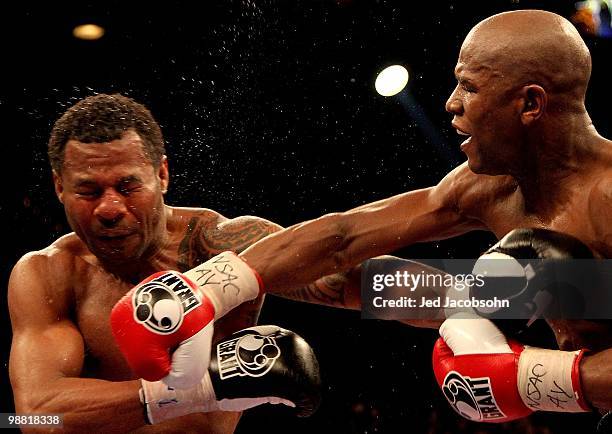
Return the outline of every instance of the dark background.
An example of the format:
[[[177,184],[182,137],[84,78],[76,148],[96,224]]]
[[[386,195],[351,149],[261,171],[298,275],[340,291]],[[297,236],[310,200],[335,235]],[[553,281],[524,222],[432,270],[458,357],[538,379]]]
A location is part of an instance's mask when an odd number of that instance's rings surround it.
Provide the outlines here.
[[[165,2],[159,5],[135,2],[66,3],[5,9],[0,19],[3,79],[0,95],[3,133],[0,212],[5,242],[0,257],[3,288],[14,262],[26,252],[42,248],[69,229],[53,192],[46,154],[46,143],[52,124],[73,102],[97,92],[122,92],[149,106],[164,131],[171,168],[171,188],[165,200],[171,205],[209,207],[231,217],[250,213],[286,225],[433,184],[463,159],[443,103],[454,86],[453,70],[462,39],[474,24],[493,13],[521,8],[543,8],[570,17],[574,2],[492,1],[479,3],[463,1],[319,1],[247,0],[243,1]],[[267,297],[260,323],[275,323],[298,332],[311,343],[319,357],[325,387],[322,407],[311,419],[295,419],[279,408],[253,410],[244,416],[237,432],[299,433],[322,432],[352,433],[533,432],[592,432],[593,415],[534,415],[529,421],[502,426],[478,425],[460,421],[442,398],[431,372],[430,354],[437,332],[410,328],[393,322],[360,320],[359,313],[298,303]],[[596,127],[605,136],[610,136],[609,112],[611,68],[605,63],[612,49],[612,41],[585,35],[593,56],[594,69],[587,104]],[[455,258],[476,256],[495,240],[490,234],[474,233],[453,240],[410,247],[397,253],[405,257]],[[380,97],[374,90],[375,73],[394,62],[407,66],[412,77],[402,97]],[[1,411],[13,411],[7,371],[11,333],[5,297],[0,297],[2,341],[0,357],[2,364]],[[73,26],[91,21],[106,27],[106,35],[98,41],[78,41],[71,36]]]

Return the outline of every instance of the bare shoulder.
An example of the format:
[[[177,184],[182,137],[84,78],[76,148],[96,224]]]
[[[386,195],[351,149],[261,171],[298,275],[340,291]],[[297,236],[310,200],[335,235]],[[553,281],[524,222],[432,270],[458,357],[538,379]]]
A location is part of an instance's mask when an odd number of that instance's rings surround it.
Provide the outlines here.
[[[260,239],[270,234],[282,229],[282,227],[268,220],[254,216],[242,216],[234,218],[228,218],[215,211],[207,209],[185,208],[176,209],[181,219],[186,223],[182,231],[182,238],[179,249],[179,264],[181,268],[190,269],[194,264],[200,263],[221,252],[229,250],[240,252]]]
[[[469,168],[466,161],[448,173],[436,187],[437,193],[456,208],[457,212],[474,216],[480,215],[489,208],[514,192],[517,188],[517,183],[511,176],[493,176],[473,173]]]
[[[593,192],[597,195],[597,199],[610,199],[612,196],[612,168],[605,171],[597,178]]]
[[[215,229],[208,232],[206,241],[211,248],[218,251],[229,250],[240,252],[259,240],[269,235],[282,229],[282,227],[270,221],[260,217],[247,215],[225,220],[219,223]]]
[[[608,258],[612,258],[612,228],[609,223],[612,218],[612,170],[607,170],[596,176],[588,193],[587,202],[588,209],[587,214],[592,232],[593,231],[588,245],[601,255]]]
[[[599,239],[606,242],[608,247],[608,251],[612,251],[612,230],[609,223],[612,218],[612,170],[608,170],[597,179],[589,195],[589,213],[592,225],[595,229]]]
[[[589,205],[592,217],[603,213],[603,216],[612,217],[612,170],[610,170],[598,177],[594,183],[589,195]],[[609,221],[603,223],[608,223]]]
[[[9,309],[12,317],[27,317],[26,313],[35,311],[41,315],[45,312],[50,312],[57,315],[68,315],[71,309],[73,295],[71,278],[75,275],[75,259],[82,253],[83,245],[74,234],[69,234],[62,237],[47,247],[40,250],[30,252],[21,257],[13,268],[9,279],[8,292]],[[39,305],[42,309],[33,309]]]
[[[27,273],[31,276],[33,274],[37,276],[42,275],[46,280],[54,281],[65,278],[72,270],[74,266],[75,258],[83,253],[83,244],[74,233],[70,233],[61,237],[48,246],[40,250],[29,252],[22,256],[15,265],[11,274],[16,278],[22,277],[21,273]]]

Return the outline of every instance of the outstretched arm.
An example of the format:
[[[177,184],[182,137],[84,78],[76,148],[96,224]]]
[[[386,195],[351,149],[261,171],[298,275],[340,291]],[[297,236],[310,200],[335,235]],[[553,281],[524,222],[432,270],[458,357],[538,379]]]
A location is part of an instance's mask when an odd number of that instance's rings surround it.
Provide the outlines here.
[[[461,212],[457,199],[458,189],[457,177],[467,169],[463,165],[448,175],[435,187],[412,191],[340,213],[329,214],[316,219],[295,225],[268,237],[248,248],[241,255],[262,277],[266,292],[281,294],[314,281],[322,276],[345,272],[368,258],[388,253],[414,243],[443,239],[459,235],[471,230],[485,228],[481,222],[467,217]]]
[[[303,287],[286,291],[278,295],[284,298],[298,301],[356,310],[361,310],[361,292],[362,264],[359,265],[345,272],[322,277],[315,282]],[[396,268],[398,260],[403,261],[402,265],[393,271],[407,272],[417,275],[423,272],[445,274],[445,272],[414,261],[405,260],[392,256],[385,255],[369,260],[383,262],[392,260]],[[421,286],[414,288],[413,297],[421,298],[421,297],[434,299],[445,296],[447,288]],[[441,317],[430,312],[431,319],[399,319],[398,321],[415,327],[438,328],[444,319],[433,319],[434,316]]]

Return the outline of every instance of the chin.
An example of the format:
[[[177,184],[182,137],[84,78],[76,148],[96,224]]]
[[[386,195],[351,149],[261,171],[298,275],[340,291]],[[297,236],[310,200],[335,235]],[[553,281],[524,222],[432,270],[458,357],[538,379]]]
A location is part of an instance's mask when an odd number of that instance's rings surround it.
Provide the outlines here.
[[[108,264],[115,265],[125,265],[125,264],[140,258],[140,250],[131,248],[125,248],[128,246],[124,246],[124,248],[118,249],[107,249],[109,248],[93,249],[92,251],[97,258],[102,261]]]
[[[478,174],[487,174],[483,167],[483,165],[477,159],[468,157],[467,164],[469,168],[473,173]]]
[[[506,175],[507,171],[499,168],[494,165],[490,164],[484,164],[481,159],[472,158],[468,157],[467,163],[469,168],[472,172],[476,174],[493,176],[500,175]]]
[[[100,252],[95,252],[95,256],[99,259],[105,263],[115,265],[121,265],[126,263],[136,258],[135,256],[121,252],[113,252],[104,251]]]

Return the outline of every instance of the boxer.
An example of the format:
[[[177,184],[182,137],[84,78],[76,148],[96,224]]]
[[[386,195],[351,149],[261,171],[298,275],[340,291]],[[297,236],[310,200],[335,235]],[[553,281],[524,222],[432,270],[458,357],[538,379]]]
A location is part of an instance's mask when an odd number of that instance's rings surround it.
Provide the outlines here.
[[[196,390],[181,391],[181,408],[161,414],[151,406],[151,402],[166,402],[177,399],[168,388],[152,381],[141,380],[131,368],[112,335],[109,317],[113,306],[139,282],[154,273],[162,273],[136,298],[137,314],[152,335],[162,336],[178,317],[183,318],[180,329],[198,350],[197,359],[209,360],[214,343],[256,323],[263,297],[253,293],[254,299],[227,314],[192,288],[188,272],[185,280],[171,272],[187,271],[225,251],[239,252],[255,241],[279,229],[278,225],[257,217],[247,216],[229,219],[210,209],[170,207],[163,202],[169,182],[168,163],[159,126],[145,107],[124,96],[99,94],[82,100],[68,110],[54,125],[48,145],[48,151],[57,196],[64,207],[67,219],[74,232],[61,237],[46,248],[26,254],[14,267],[9,281],[8,298],[13,334],[9,369],[17,413],[64,414],[64,430],[84,432],[180,432],[229,433],[235,430],[241,409],[252,407],[253,401],[224,405],[216,402],[241,397],[237,386],[221,387],[206,362],[198,365],[198,375],[207,374],[208,383]],[[299,399],[267,387],[263,402],[278,402],[300,407]],[[290,347],[280,356],[283,366],[288,367],[307,356],[308,350],[306,354]],[[129,345],[144,351],[142,342],[136,341]],[[153,352],[140,354],[141,358],[153,357]],[[152,300],[167,296],[153,307]],[[170,309],[170,314],[160,314],[160,309]],[[180,309],[171,301],[182,300]],[[184,386],[179,378],[173,385]],[[207,329],[194,337],[199,329]]]
[[[452,125],[464,140],[460,146],[468,160],[447,174],[436,186],[412,191],[343,212],[329,214],[291,227],[271,235],[249,247],[239,255],[261,276],[266,292],[300,300],[347,307],[358,307],[357,285],[351,283],[352,269],[365,259],[388,253],[413,243],[433,241],[458,236],[473,230],[488,230],[500,238],[516,228],[543,228],[570,235],[584,243],[597,257],[612,258],[612,142],[596,132],[585,106],[585,95],[591,71],[590,53],[577,31],[569,21],[553,13],[535,10],[525,10],[498,14],[483,20],[469,32],[462,45],[455,71],[457,83],[446,104],[446,110],[453,116]],[[612,323],[583,320],[548,320],[561,351],[591,350],[577,364],[586,406],[612,410]],[[308,283],[327,275],[332,276],[313,284]]]

